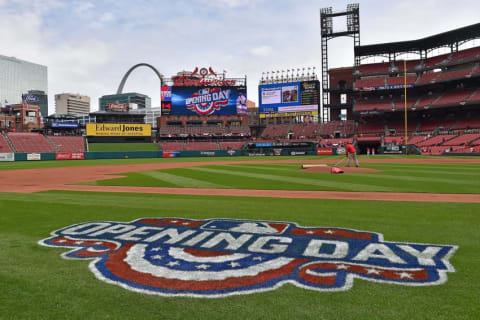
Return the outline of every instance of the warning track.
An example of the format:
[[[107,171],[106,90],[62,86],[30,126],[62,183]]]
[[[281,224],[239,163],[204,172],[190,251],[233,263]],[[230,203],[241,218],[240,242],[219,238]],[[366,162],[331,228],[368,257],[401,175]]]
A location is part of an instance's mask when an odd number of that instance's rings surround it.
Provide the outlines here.
[[[54,190],[135,193],[194,195],[286,198],[333,199],[360,200],[434,202],[480,203],[480,195],[474,194],[449,194],[415,193],[363,192],[319,191],[269,190],[234,189],[206,189],[184,188],[142,187],[74,185],[77,183],[122,177],[125,173],[131,172],[177,168],[196,166],[259,163],[332,163],[331,159],[320,159],[318,160],[282,160],[270,161],[266,160],[236,161],[194,162],[115,165],[85,166],[57,168],[47,168],[12,170],[6,170],[0,171],[0,192],[9,192],[28,193]],[[480,159],[362,159],[362,163],[480,163]]]

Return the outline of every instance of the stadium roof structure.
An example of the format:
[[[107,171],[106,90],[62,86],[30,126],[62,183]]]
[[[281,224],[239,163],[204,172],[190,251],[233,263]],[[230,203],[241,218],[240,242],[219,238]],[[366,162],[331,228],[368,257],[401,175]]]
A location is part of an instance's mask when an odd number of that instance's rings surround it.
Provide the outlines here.
[[[480,23],[475,24],[449,31],[424,38],[415,40],[396,42],[358,46],[354,47],[354,53],[356,57],[361,57],[383,55],[399,54],[409,52],[420,52],[424,51],[427,52],[436,48],[448,46],[457,46],[462,43],[473,39],[480,38]]]

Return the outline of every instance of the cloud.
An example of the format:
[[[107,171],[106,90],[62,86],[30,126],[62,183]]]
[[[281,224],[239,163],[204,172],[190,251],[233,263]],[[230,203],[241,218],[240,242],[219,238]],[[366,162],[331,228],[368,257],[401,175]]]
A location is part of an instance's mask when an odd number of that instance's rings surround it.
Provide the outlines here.
[[[91,2],[82,2],[78,4],[78,5],[74,10],[77,14],[81,14],[95,7]]]
[[[263,57],[269,56],[272,52],[272,48],[270,46],[264,45],[251,49],[250,51],[252,55]]]

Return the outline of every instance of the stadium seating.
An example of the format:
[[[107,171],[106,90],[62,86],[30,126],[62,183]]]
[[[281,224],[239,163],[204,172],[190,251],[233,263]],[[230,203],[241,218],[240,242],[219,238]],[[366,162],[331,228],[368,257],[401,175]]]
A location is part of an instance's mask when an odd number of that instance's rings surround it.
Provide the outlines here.
[[[375,77],[368,77],[359,79],[354,82],[354,88],[359,90],[364,89],[368,89],[378,87],[384,87],[385,85],[385,76],[379,76]]]
[[[444,143],[456,137],[456,135],[436,135],[438,136],[433,136],[425,140],[418,143],[417,142],[417,147],[429,147],[439,145]]]
[[[218,148],[218,146],[217,142],[212,142],[194,141],[188,141],[185,145],[185,150],[217,150]]]
[[[421,60],[407,60],[406,67],[407,67],[407,71],[414,71],[415,67],[421,64]],[[395,66],[398,68],[399,72],[404,72],[404,61],[402,60],[400,60],[395,62]]]
[[[387,77],[386,79],[388,87],[389,86],[401,86],[405,84],[405,77],[402,75],[398,75],[400,76],[392,77]],[[412,75],[413,74],[407,74],[407,85],[410,85],[415,83],[418,77],[416,74]]]
[[[182,141],[178,142],[179,141],[161,141],[163,142],[159,142],[158,145],[163,151],[177,151],[184,150],[184,145],[186,144]]]
[[[470,96],[467,100],[467,102],[476,102],[480,101],[480,89],[477,90],[477,91]]]
[[[338,138],[336,139],[322,139],[320,144],[329,146],[343,144],[348,143],[352,143],[354,139],[350,138]]]
[[[441,73],[439,77],[434,80],[438,81],[447,80],[458,79],[468,77],[470,76],[473,70],[473,69],[470,65],[470,67],[458,70],[450,71],[445,71]]]
[[[384,100],[380,101],[360,101],[356,103],[354,109],[356,112],[375,111],[375,110],[380,111],[392,111],[393,107],[392,102],[389,100]]]
[[[480,60],[480,47],[475,47],[468,49],[459,51],[453,54],[449,62],[451,64],[458,62],[467,61]]]
[[[0,134],[0,153],[8,153],[13,152],[13,151],[7,141],[3,134]]]
[[[405,103],[404,99],[398,99],[394,101],[394,109],[398,111],[399,110],[404,110]],[[407,97],[407,109],[411,109],[414,108],[415,104],[417,101],[417,99],[411,99]]]
[[[51,145],[43,135],[36,133],[16,133],[10,132],[12,133],[8,133],[8,136],[12,142],[17,152],[54,152],[56,151],[52,145]]]
[[[469,145],[471,141],[472,142],[478,139],[480,139],[480,134],[464,134],[449,140],[442,144],[442,145],[447,146],[456,146]]]
[[[289,129],[289,124],[281,124],[279,125],[270,125],[266,127],[262,134],[263,139],[264,138],[271,138],[282,137],[282,138],[286,137]]]
[[[464,119],[459,121],[451,128],[452,130],[465,129],[475,129],[480,128],[480,118],[470,118],[468,119]]]
[[[63,152],[84,152],[85,150],[84,140],[83,137],[78,136],[74,137],[64,136],[49,136],[48,138],[54,143],[58,151]]]
[[[416,145],[421,142],[424,141],[429,138],[426,136],[413,136],[408,138],[408,144],[411,144]],[[402,144],[404,140],[404,137],[402,137]]]
[[[403,121],[399,121],[401,122],[395,122],[387,123],[388,130],[395,130],[396,134],[403,133],[405,132],[405,125]],[[411,132],[415,131],[418,124],[416,121],[411,121],[411,120],[407,122],[407,132]]]
[[[439,121],[433,120],[429,120],[421,123],[420,128],[419,126],[418,132],[433,132],[435,129],[440,128],[449,129],[455,124],[456,120],[437,120]]]
[[[447,105],[456,104],[464,104],[468,97],[472,95],[475,91],[475,89],[467,89],[465,90],[456,90],[447,92],[442,95],[439,99],[434,101],[431,106]]]
[[[441,64],[445,64],[448,63],[449,59],[450,53],[446,54],[445,54],[437,56],[431,58],[427,58],[425,62],[425,67],[426,69],[433,68]]]
[[[422,74],[418,80],[417,79],[417,84],[426,84],[432,82],[434,82],[441,73],[442,72],[429,72]]]
[[[427,95],[420,98],[415,105],[416,108],[425,108],[430,106],[435,100],[439,98],[439,95]]]
[[[385,126],[383,122],[384,121],[380,122],[359,123],[358,128],[358,133],[359,135],[370,134],[376,134],[381,135],[385,134]]]
[[[357,70],[361,72],[364,76],[366,74],[385,73],[389,73],[390,63],[372,63],[374,64],[370,64],[358,65]]]
[[[226,128],[227,136],[229,133],[233,135],[249,136],[251,135],[250,128],[247,126],[232,126],[228,128]]]
[[[223,141],[218,143],[221,150],[236,149],[240,149],[245,145],[246,141]]]
[[[333,136],[337,133],[339,133],[343,135],[351,135],[354,133],[355,127],[355,122],[350,120],[348,121],[332,121],[325,123],[321,125],[319,131],[321,136]]]

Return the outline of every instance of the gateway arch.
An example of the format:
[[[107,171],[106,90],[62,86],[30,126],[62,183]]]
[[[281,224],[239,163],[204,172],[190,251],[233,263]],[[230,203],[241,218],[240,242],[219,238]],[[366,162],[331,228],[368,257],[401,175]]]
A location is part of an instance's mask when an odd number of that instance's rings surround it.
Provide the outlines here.
[[[143,66],[147,67],[151,69],[155,72],[159,79],[160,83],[160,87],[162,86],[163,82],[163,76],[156,68],[149,64],[145,63],[140,63],[135,65],[128,70],[123,77],[117,90],[117,94],[121,94],[123,91],[125,83],[132,71],[137,68]]]

